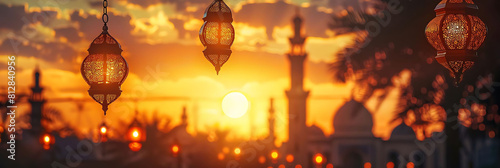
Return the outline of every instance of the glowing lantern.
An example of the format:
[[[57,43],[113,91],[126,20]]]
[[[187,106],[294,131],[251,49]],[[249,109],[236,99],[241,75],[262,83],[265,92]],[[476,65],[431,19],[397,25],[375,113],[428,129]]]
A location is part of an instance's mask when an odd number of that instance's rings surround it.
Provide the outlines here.
[[[128,141],[130,142],[129,147],[132,151],[139,151],[142,146],[141,142],[145,141],[146,139],[145,131],[142,126],[138,121],[139,120],[135,119],[134,120],[129,127],[128,131],[127,136]],[[134,149],[131,148],[133,147]]]
[[[108,105],[115,101],[121,94],[121,85],[127,77],[129,69],[126,61],[121,55],[122,50],[120,45],[108,32],[107,21],[108,23],[107,6],[107,0],[104,0],[104,6],[103,23],[104,21],[103,32],[98,37],[93,40],[88,50],[89,54],[82,63],[81,68],[81,73],[84,79],[90,87],[88,91],[89,95],[97,102],[102,105],[105,116],[108,109]]]
[[[180,149],[178,145],[173,145],[171,149],[172,152],[174,156],[177,156],[178,152],[179,154]]]
[[[324,159],[323,155],[318,153],[318,155],[317,153],[314,157],[314,161],[317,165],[321,165],[323,163]]]
[[[100,125],[99,130],[99,134],[101,142],[106,142],[108,138],[108,128],[104,122]]]
[[[237,155],[241,154],[241,149],[239,148],[235,148],[234,151],[235,155]]]
[[[290,163],[294,161],[294,156],[292,154],[288,154],[286,157],[286,161]]]
[[[473,66],[477,58],[477,50],[483,43],[487,33],[487,27],[475,14],[479,8],[470,0],[443,0],[435,7],[436,17],[427,24],[425,32],[429,42],[437,51],[436,61],[449,70],[451,75],[455,80],[456,85],[461,82],[464,72]]]
[[[40,138],[40,142],[42,145],[43,149],[47,150],[50,149],[51,145],[52,145],[56,142],[55,141],[54,137],[50,134],[46,133],[47,134],[43,134]]]
[[[277,151],[272,151],[271,153],[271,157],[274,163],[275,162],[276,162],[278,158],[278,156],[279,156]]]
[[[199,35],[202,44],[207,48],[203,51],[205,58],[213,64],[217,73],[218,74],[222,65],[228,60],[232,52],[230,48],[234,40],[234,29],[232,25],[232,14],[230,8],[221,0],[214,0],[210,6],[206,10],[203,18],[204,22],[200,30]]]

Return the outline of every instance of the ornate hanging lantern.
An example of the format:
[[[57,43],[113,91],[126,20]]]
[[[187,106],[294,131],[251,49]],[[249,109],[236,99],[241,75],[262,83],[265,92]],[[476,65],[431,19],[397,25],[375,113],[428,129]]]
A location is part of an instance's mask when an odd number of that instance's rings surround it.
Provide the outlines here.
[[[84,60],[81,67],[81,72],[84,79],[90,86],[88,93],[93,99],[101,105],[105,115],[108,109],[108,105],[115,101],[121,94],[121,85],[127,77],[129,69],[126,61],[121,55],[122,50],[120,45],[108,32],[107,21],[108,23],[107,4],[107,0],[103,0],[103,13],[102,19],[104,23],[103,32],[96,38],[92,42],[88,50],[89,54]]]
[[[207,48],[203,51],[205,58],[213,64],[217,73],[218,74],[222,65],[228,60],[232,52],[230,48],[234,40],[234,29],[232,25],[232,14],[230,8],[221,0],[214,0],[210,6],[206,10],[203,18],[204,22],[200,30],[199,35],[202,44]]]
[[[435,7],[436,17],[427,24],[425,32],[429,42],[437,51],[436,61],[449,70],[451,75],[455,80],[456,85],[461,82],[464,72],[473,66],[477,58],[477,50],[481,45],[483,43],[487,33],[487,27],[476,15],[478,8],[471,0],[443,0]]]

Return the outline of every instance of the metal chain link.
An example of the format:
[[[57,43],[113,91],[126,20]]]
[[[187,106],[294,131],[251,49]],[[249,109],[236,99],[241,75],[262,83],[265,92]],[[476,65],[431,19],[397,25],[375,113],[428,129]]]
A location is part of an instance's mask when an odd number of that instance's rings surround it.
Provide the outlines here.
[[[107,24],[109,20],[109,17],[107,12],[108,2],[107,0],[103,0],[103,11],[102,20],[104,23],[103,30],[106,31],[107,31]]]

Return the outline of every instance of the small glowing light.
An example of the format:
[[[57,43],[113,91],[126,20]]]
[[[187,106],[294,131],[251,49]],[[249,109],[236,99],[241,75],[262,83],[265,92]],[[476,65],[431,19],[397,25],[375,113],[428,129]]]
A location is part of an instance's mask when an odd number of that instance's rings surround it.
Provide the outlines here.
[[[286,167],[282,164],[277,167],[279,168],[284,168]]]
[[[132,136],[136,138],[139,137],[139,133],[136,129],[134,132],[133,130]]]
[[[241,149],[239,148],[235,148],[234,151],[235,154],[238,155],[241,153]]]
[[[326,168],[333,168],[333,164],[329,163],[330,164],[327,164]]]
[[[266,158],[264,156],[260,156],[258,160],[260,162],[258,163],[264,164],[266,162]]]
[[[223,153],[218,153],[218,157],[217,155],[218,159],[219,160],[224,160],[225,157]]]
[[[320,154],[316,154],[315,159],[314,159],[317,164],[321,164],[323,161],[323,156]]]
[[[406,167],[409,168],[414,168],[414,163],[412,162],[408,162]]]
[[[172,147],[172,152],[176,154],[177,153],[179,152],[179,146],[175,145]]]
[[[271,153],[271,157],[274,159],[277,159],[278,157],[278,152],[274,151]]]
[[[303,167],[299,164],[294,167],[296,168],[301,168]]]
[[[495,136],[495,132],[493,131],[489,131],[489,133],[488,134],[490,138],[494,138]]]
[[[103,128],[102,126],[100,130],[102,134],[106,134],[107,130],[106,127],[103,126]]]
[[[225,154],[229,153],[229,148],[228,147],[224,147],[222,150],[224,154],[225,152]]]
[[[371,168],[371,166],[372,166],[370,162],[367,162],[364,164],[364,168]]]
[[[292,154],[288,154],[286,157],[286,161],[290,163],[294,161],[294,156]]]
[[[50,141],[50,137],[47,135],[44,136],[44,141],[45,143],[49,143]]]
[[[394,168],[394,166],[395,166],[393,162],[388,162],[386,165],[387,168]]]

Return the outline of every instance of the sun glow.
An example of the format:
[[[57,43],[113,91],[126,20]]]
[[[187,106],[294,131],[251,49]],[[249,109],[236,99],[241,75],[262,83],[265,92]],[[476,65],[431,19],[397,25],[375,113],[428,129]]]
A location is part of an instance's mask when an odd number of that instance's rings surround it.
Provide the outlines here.
[[[223,98],[222,103],[222,109],[223,111],[228,117],[233,118],[239,118],[243,116],[247,111],[248,109],[249,103],[246,97],[242,93],[238,92],[230,92]]]

